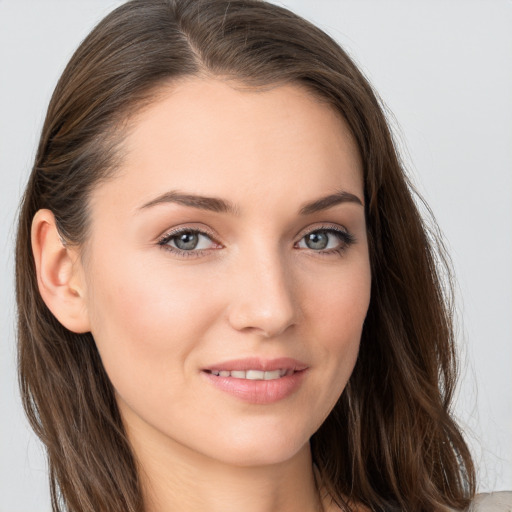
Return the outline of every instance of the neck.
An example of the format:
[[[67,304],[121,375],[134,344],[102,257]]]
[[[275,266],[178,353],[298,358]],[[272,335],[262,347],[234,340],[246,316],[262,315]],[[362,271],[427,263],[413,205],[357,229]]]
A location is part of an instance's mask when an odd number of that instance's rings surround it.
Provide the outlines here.
[[[140,444],[130,436],[137,461],[139,465],[146,512],[166,512],[170,510],[177,510],[184,512],[203,510],[210,512],[292,512],[321,512],[323,509],[318,497],[309,444],[305,446],[289,460],[275,464],[258,466],[236,466],[211,459],[180,445],[175,445],[170,449],[162,449],[162,445],[153,444],[146,439],[144,444]]]

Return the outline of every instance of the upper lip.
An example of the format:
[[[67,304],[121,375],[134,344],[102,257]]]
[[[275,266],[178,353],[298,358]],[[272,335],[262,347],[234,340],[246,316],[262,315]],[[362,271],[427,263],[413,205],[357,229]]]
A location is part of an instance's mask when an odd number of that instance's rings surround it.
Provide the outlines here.
[[[266,359],[255,357],[246,358],[226,361],[213,364],[203,369],[203,370],[208,371],[216,370],[217,371],[245,371],[249,370],[270,371],[281,369],[300,371],[309,367],[305,364],[293,358],[286,357],[271,359]]]

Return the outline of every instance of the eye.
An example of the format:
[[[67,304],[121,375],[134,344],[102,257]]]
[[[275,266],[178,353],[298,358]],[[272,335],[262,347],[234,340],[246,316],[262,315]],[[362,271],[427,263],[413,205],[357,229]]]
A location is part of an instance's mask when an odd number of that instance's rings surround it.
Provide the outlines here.
[[[341,252],[355,241],[353,236],[346,231],[336,228],[322,228],[309,232],[297,243],[296,247],[303,249],[310,249],[317,252]]]
[[[167,234],[157,243],[161,246],[169,250],[174,251],[179,253],[194,252],[217,248],[219,246],[208,234],[198,230],[190,229],[180,229]]]

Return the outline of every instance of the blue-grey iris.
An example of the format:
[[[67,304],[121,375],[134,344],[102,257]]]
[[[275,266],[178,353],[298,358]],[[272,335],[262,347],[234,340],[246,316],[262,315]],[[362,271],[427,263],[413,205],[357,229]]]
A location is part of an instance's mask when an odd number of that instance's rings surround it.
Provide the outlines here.
[[[195,249],[198,244],[199,240],[199,234],[192,232],[184,232],[175,237],[174,242],[177,248],[183,250],[191,250]]]
[[[307,235],[305,238],[305,243],[308,248],[316,250],[322,250],[326,248],[328,244],[329,240],[328,234],[323,231],[317,231]]]

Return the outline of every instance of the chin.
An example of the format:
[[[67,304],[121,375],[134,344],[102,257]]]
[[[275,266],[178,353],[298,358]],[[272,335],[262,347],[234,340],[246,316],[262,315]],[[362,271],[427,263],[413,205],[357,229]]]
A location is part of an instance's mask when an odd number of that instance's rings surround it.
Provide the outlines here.
[[[266,431],[255,432],[254,436],[241,434],[229,437],[229,444],[218,450],[218,454],[215,458],[227,464],[242,467],[275,465],[284,463],[292,459],[305,448],[309,449],[309,436],[301,436],[293,437],[286,429],[281,433],[275,430],[270,432]]]

